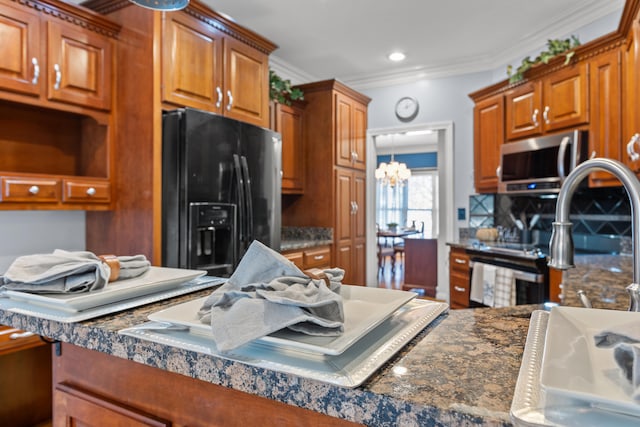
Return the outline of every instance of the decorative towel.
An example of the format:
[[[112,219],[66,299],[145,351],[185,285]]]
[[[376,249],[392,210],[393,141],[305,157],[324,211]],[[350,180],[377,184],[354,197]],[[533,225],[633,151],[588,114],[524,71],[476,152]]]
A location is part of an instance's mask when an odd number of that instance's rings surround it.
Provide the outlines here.
[[[253,241],[233,274],[226,283],[212,293],[206,300],[197,315],[201,322],[211,324],[214,340],[218,349],[222,352],[232,350],[251,341],[284,328],[311,335],[336,336],[343,333],[344,324],[343,301],[339,293],[344,270],[336,268],[324,271],[330,282],[328,287],[324,279],[314,279],[306,275],[290,261],[280,254],[270,249],[258,241]]]
[[[494,297],[492,307],[506,307],[516,305],[516,281],[514,275],[514,271],[510,269],[501,267],[496,267],[495,272]]]
[[[34,293],[77,293],[93,291],[104,288],[109,280],[111,270],[109,266],[93,253],[85,251],[79,251],[73,252],[57,249],[52,254],[37,254],[18,257],[9,267],[2,278],[2,288],[4,289]],[[147,271],[150,264],[143,255],[117,257],[120,262],[120,279],[135,277]]]
[[[631,396],[637,403],[640,403],[640,322],[635,322],[625,325],[618,326],[615,331],[605,331],[594,336],[595,345],[600,348],[613,348],[613,356],[617,364],[620,368],[625,379],[631,383],[633,389]]]
[[[473,267],[472,274],[470,290],[470,300],[478,303],[482,304],[483,300],[483,280],[484,270],[485,264],[476,262]]]
[[[483,298],[482,303],[487,306],[492,307],[494,306],[495,296],[496,272],[496,266],[486,264],[484,267],[483,276]]]

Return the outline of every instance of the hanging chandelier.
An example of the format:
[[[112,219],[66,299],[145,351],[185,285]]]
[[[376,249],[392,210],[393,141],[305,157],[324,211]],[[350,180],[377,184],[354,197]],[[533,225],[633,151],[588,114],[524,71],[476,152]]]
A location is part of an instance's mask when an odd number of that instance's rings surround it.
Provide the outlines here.
[[[400,163],[394,160],[394,153],[392,151],[390,163],[381,162],[377,169],[375,171],[375,178],[383,184],[393,187],[398,184],[402,186],[411,176],[411,170],[407,167],[405,163]],[[392,150],[394,142],[392,134]]]

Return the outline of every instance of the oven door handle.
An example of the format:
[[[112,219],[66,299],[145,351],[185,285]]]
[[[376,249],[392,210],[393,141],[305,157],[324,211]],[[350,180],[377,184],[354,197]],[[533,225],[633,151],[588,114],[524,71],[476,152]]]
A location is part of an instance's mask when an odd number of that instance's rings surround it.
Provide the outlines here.
[[[507,268],[513,271],[515,279],[533,283],[544,284],[544,275],[535,273],[518,270],[506,267],[497,266],[495,267]],[[474,261],[470,261],[469,264],[470,269],[472,269],[474,265]],[[495,265],[494,263],[489,265]]]

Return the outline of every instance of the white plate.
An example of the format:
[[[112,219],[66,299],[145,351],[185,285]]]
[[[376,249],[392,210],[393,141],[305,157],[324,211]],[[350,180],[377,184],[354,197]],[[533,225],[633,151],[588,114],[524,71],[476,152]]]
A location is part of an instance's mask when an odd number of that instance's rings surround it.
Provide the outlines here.
[[[148,294],[80,311],[74,311],[62,310],[58,307],[35,304],[28,301],[17,300],[6,298],[0,298],[0,309],[16,313],[55,321],[63,323],[73,323],[95,318],[164,300],[220,285],[226,282],[227,278],[223,278],[210,276],[202,276],[168,289]]]
[[[640,417],[640,405],[631,398],[632,386],[624,377],[613,356],[613,348],[599,348],[595,346],[594,336],[605,331],[614,331],[618,328],[637,321],[640,329],[640,313],[612,310],[579,308],[573,307],[553,307],[549,318],[541,369],[540,383],[549,401],[554,398],[568,398],[586,403],[592,406]]]
[[[25,292],[7,290],[3,291],[2,295],[17,301],[26,301],[30,303],[50,307],[69,312],[77,312],[120,301],[170,289],[204,275],[207,271],[159,267],[152,267],[143,274],[137,277],[110,283],[104,288],[96,291],[81,293],[59,294],[37,294]]]
[[[343,335],[335,337],[326,337],[312,336],[287,330],[282,330],[268,336],[260,338],[261,341],[327,355],[339,355],[387,318],[400,307],[417,296],[414,292],[410,292],[380,288],[373,288],[358,286],[342,285],[341,289],[345,318]],[[150,320],[167,322],[187,326],[195,333],[203,334],[212,338],[211,326],[200,322],[196,314],[206,299],[205,297],[159,311],[148,316]]]
[[[219,353],[211,339],[199,334],[194,334],[187,331],[153,330],[154,322],[149,322],[119,331],[120,334],[218,357],[274,371],[287,373],[345,387],[358,387],[404,346],[448,308],[448,304],[422,300],[414,300],[404,305],[342,354],[333,356],[307,352],[288,347],[281,347],[261,340],[257,340],[230,352]]]

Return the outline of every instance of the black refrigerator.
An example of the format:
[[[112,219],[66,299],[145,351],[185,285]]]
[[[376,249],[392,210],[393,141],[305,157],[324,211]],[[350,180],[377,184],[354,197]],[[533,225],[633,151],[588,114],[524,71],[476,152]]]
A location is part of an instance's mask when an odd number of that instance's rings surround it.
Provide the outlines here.
[[[200,110],[186,108],[163,112],[162,185],[163,266],[207,270],[209,275],[220,276],[230,275],[252,241],[257,240],[276,250],[280,250],[281,220],[281,134],[263,128]]]

